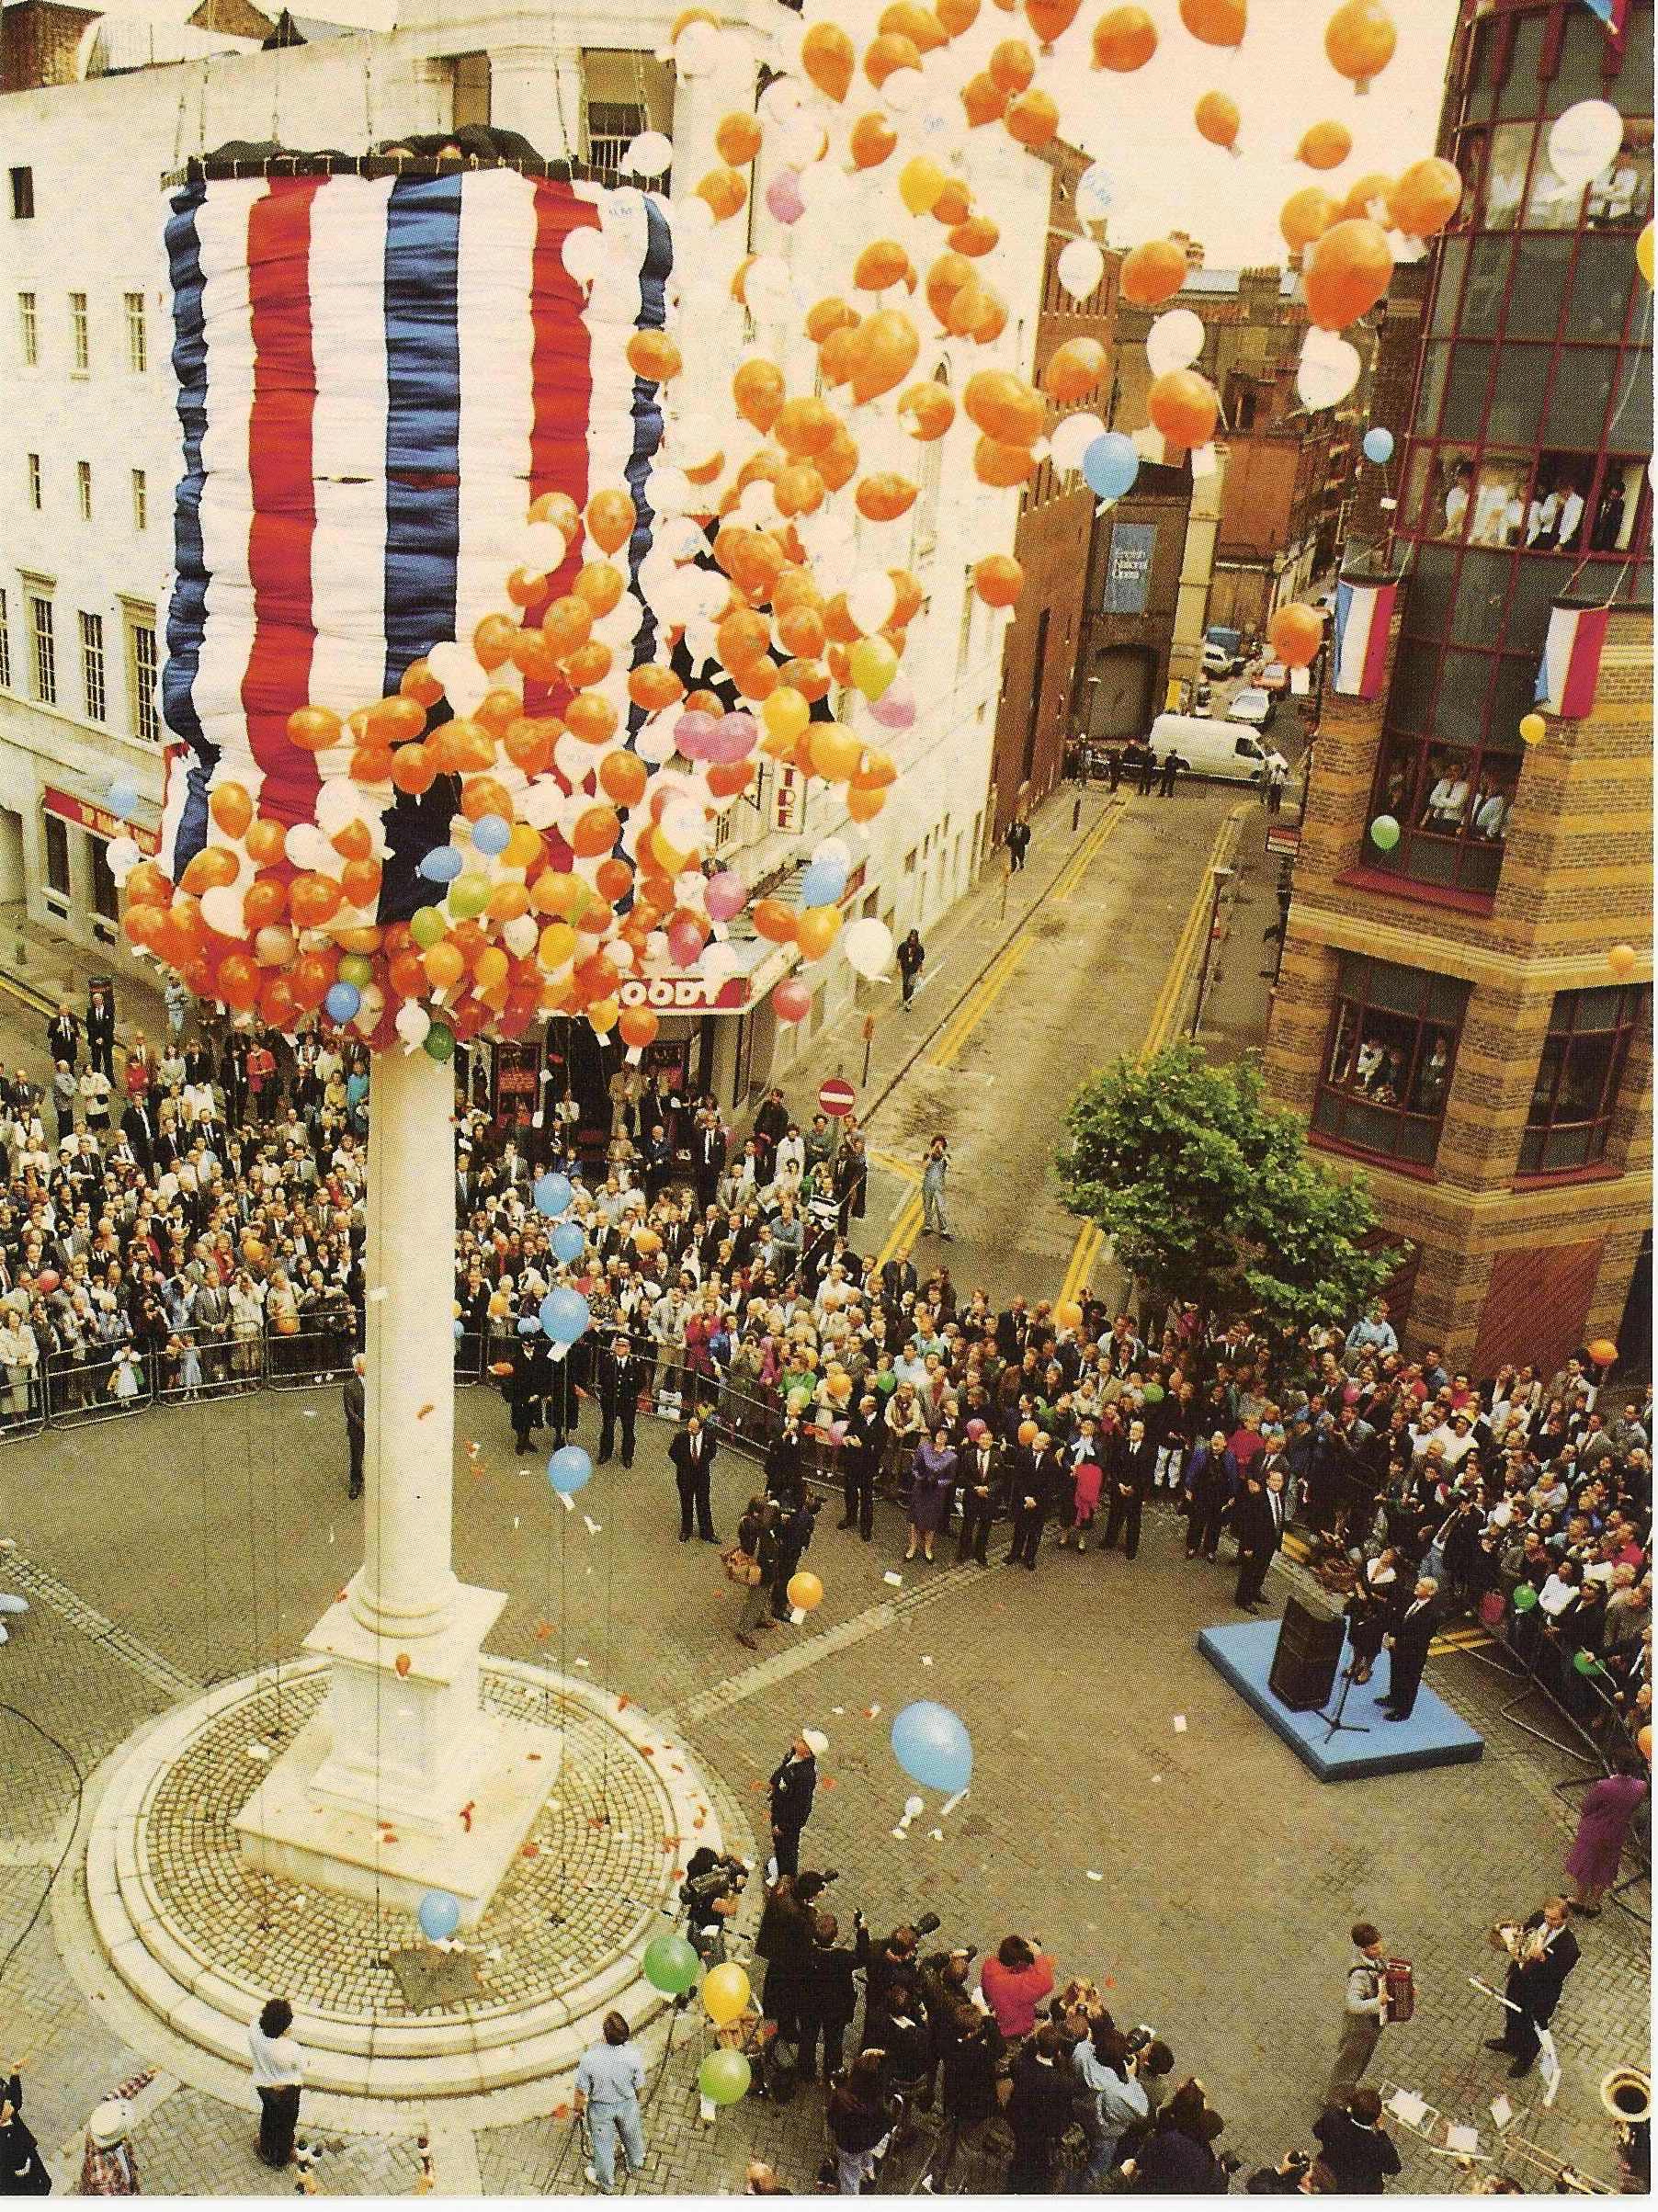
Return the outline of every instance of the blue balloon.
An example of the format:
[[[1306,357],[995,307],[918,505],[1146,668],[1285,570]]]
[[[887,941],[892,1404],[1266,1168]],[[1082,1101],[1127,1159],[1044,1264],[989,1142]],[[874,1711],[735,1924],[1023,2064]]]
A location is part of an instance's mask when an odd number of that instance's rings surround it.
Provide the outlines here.
[[[533,1315],[526,1315],[519,1319],[517,1325],[517,1333],[520,1337],[528,1338],[540,1332],[541,1325],[539,1319]]]
[[[504,850],[511,835],[511,824],[500,815],[492,813],[482,816],[473,823],[472,841],[477,851],[493,856]]]
[[[930,1700],[919,1700],[905,1707],[896,1715],[891,1730],[893,1753],[905,1774],[924,1787],[951,1797],[968,1787],[972,1772],[972,1749],[968,1731],[960,1718],[948,1707]]]
[[[423,856],[418,864],[417,871],[422,878],[433,882],[447,883],[459,877],[464,866],[463,855],[453,845],[444,845],[436,847]]]
[[[801,904],[807,907],[835,904],[846,888],[847,871],[845,866],[835,860],[817,859],[809,864],[800,885],[799,897]]]
[[[580,1224],[573,1221],[559,1221],[551,1232],[550,1242],[553,1253],[562,1265],[572,1265],[580,1259],[585,1248],[585,1233]]]
[[[594,1471],[593,1463],[587,1452],[578,1445],[566,1444],[552,1453],[548,1463],[548,1477],[552,1488],[562,1495],[572,1495],[583,1489],[592,1478]]]
[[[1391,431],[1378,425],[1367,430],[1362,441],[1362,449],[1366,459],[1378,465],[1384,464],[1391,459],[1395,449],[1395,440]]]
[[[126,780],[118,778],[111,784],[106,803],[108,811],[122,819],[128,819],[135,812],[139,803],[139,796],[135,786]]]
[[[456,1317],[453,1323],[454,1335],[457,1341],[460,1340],[465,1334],[465,1324],[461,1318]]]
[[[328,1015],[335,1022],[342,1024],[348,1022],[356,1016],[361,1005],[361,993],[357,985],[338,980],[327,991],[324,1003]]]
[[[537,1209],[544,1215],[554,1217],[563,1214],[571,1205],[573,1194],[573,1186],[568,1177],[556,1172],[538,1176],[533,1185],[532,1195]]]
[[[589,1321],[588,1301],[580,1293],[561,1286],[550,1292],[539,1309],[541,1325],[553,1344],[573,1344],[586,1330]]]
[[[460,1923],[460,1909],[459,1901],[450,1892],[434,1889],[423,1895],[418,1909],[418,1918],[423,1933],[433,1942],[444,1941],[452,1934]]]
[[[1139,471],[1139,457],[1130,439],[1120,432],[1107,432],[1092,440],[1083,455],[1083,473],[1091,490],[1101,499],[1121,498],[1133,485]]]

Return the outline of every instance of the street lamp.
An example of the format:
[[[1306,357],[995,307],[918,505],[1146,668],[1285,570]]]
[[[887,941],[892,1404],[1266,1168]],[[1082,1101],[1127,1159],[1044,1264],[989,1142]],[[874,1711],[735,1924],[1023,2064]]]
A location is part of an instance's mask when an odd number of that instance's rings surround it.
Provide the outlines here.
[[[1212,888],[1210,911],[1189,1035],[1194,1039],[1198,1037],[1209,977],[1220,900],[1224,887],[1238,872],[1231,866],[1216,866],[1211,869]]]

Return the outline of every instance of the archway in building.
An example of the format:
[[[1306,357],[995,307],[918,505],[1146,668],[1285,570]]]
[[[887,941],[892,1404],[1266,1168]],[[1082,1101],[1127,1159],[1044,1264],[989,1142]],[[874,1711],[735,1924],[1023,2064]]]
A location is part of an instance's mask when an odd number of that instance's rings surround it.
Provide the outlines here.
[[[1153,695],[1158,659],[1153,649],[1137,645],[1119,645],[1107,648],[1096,660],[1087,688],[1088,735],[1093,742],[1125,739],[1143,734],[1149,728],[1154,712]]]

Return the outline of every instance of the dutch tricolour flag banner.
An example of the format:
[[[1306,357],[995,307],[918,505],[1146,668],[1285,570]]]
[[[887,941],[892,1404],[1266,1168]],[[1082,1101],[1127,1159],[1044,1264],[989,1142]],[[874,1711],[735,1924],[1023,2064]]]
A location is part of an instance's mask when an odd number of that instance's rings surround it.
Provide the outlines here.
[[[1535,686],[1536,702],[1548,712],[1564,718],[1582,718],[1594,705],[1609,614],[1608,607],[1578,608],[1553,607]]]
[[[397,179],[344,176],[195,182],[176,193],[166,229],[185,467],[176,501],[176,572],[162,689],[165,718],[176,741],[170,762],[161,861],[175,876],[209,838],[208,798],[215,777],[245,784],[263,812],[285,822],[311,820],[320,777],[344,772],[349,750],[313,757],[288,742],[286,718],[308,700],[348,710],[394,691],[410,663],[499,609],[530,499],[625,486],[640,515],[630,560],[635,572],[653,538],[644,485],[663,432],[656,388],[635,378],[625,351],[637,328],[663,326],[672,243],[664,208],[646,195],[499,170]],[[386,789],[380,807],[389,846],[378,918],[404,918],[419,902],[417,861],[448,835],[455,793],[443,777],[418,800]],[[599,226],[611,251],[588,292],[567,273],[562,249],[576,226]],[[626,723],[627,654],[607,680]],[[566,591],[582,552],[580,539],[551,589]],[[648,618],[634,651],[648,659],[654,640]]]
[[[1334,612],[1334,687],[1337,693],[1370,700],[1380,696],[1384,681],[1389,631],[1397,592],[1397,583],[1357,584],[1342,580],[1337,584]]]

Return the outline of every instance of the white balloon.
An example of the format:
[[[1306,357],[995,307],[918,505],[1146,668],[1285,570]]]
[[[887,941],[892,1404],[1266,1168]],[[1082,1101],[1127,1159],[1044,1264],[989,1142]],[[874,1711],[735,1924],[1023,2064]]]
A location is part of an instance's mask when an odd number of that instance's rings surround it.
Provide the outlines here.
[[[851,851],[839,837],[832,837],[822,841],[812,849],[811,859],[815,862],[820,861],[849,868],[852,861]]]
[[[1103,220],[1114,198],[1112,180],[1103,164],[1095,162],[1085,171],[1075,186],[1075,202],[1078,213],[1085,221]]]
[[[1145,341],[1148,364],[1157,375],[1187,367],[1200,357],[1205,344],[1205,329],[1199,315],[1188,309],[1174,309],[1160,315],[1152,323]]]
[[[551,827],[563,804],[563,795],[557,782],[551,777],[540,777],[533,780],[519,799],[517,808],[518,816],[531,827],[541,830]]]
[[[904,66],[894,70],[885,78],[880,88],[880,96],[888,107],[897,113],[906,113],[919,106],[924,98],[927,89],[922,72],[917,68]]]
[[[573,281],[582,286],[590,286],[604,265],[606,251],[602,236],[596,226],[581,225],[567,232],[561,252],[563,267]]]
[[[880,979],[889,971],[893,949],[893,939],[890,928],[876,917],[864,917],[851,923],[842,930],[841,940],[848,962],[857,974],[870,980]]]
[[[592,635],[615,650],[630,646],[644,622],[644,609],[639,599],[630,592],[626,592],[612,609],[593,624]]]
[[[1581,187],[1601,173],[1623,144],[1624,123],[1618,109],[1605,100],[1591,99],[1576,103],[1557,119],[1550,129],[1547,144],[1550,165],[1565,185]]]
[[[682,709],[676,706],[648,717],[633,740],[633,748],[649,766],[660,766],[673,757],[676,748],[674,727]]]
[[[568,781],[577,784],[594,770],[599,756],[596,750],[566,730],[555,742],[552,764]]]
[[[654,514],[659,517],[674,514],[684,514],[693,503],[694,493],[688,476],[679,468],[660,465],[652,469],[647,477],[645,488],[646,500]]]
[[[706,542],[702,527],[689,516],[670,516],[657,530],[655,549],[666,556],[666,563],[670,568],[676,563],[694,559],[704,550]]]
[[[722,981],[739,971],[742,965],[740,956],[731,945],[711,939],[703,948],[696,965],[698,973],[711,981]]]
[[[1057,263],[1057,274],[1062,286],[1073,299],[1080,301],[1091,295],[1099,284],[1105,267],[1104,253],[1091,239],[1072,239],[1062,249]]]
[[[687,79],[710,74],[721,59],[721,36],[716,25],[698,19],[687,24],[673,46],[673,60],[678,75]]]
[[[1101,418],[1090,412],[1062,417],[1049,438],[1050,457],[1055,471],[1071,472],[1080,469],[1084,456],[1089,445],[1105,434],[1105,425]]]
[[[349,823],[372,813],[355,783],[350,777],[335,777],[323,782],[316,795],[314,812],[317,822],[332,838]]]
[[[1363,366],[1357,351],[1347,341],[1337,338],[1335,346],[1304,350],[1297,370],[1297,391],[1305,404],[1315,411],[1336,404],[1355,388]]]
[[[139,864],[142,856],[136,841],[128,834],[109,841],[106,852],[106,861],[118,884],[123,881],[127,874]]]
[[[325,832],[314,822],[297,822],[288,829],[285,845],[286,857],[296,866],[305,870],[325,870],[337,875],[343,863]]]
[[[294,932],[285,925],[269,925],[258,930],[254,940],[254,957],[260,966],[284,967],[293,957],[298,946]]]
[[[445,685],[446,697],[457,714],[463,717],[471,715],[497,682],[504,687],[511,687],[512,673],[509,664],[491,675],[474,662],[471,668],[459,673]]]
[[[863,634],[869,635],[881,630],[891,619],[897,604],[897,588],[887,571],[866,571],[854,578],[846,594],[847,612]]]
[[[705,199],[693,193],[674,204],[672,219],[676,254],[695,254],[701,244],[711,236],[718,221],[713,210]]]
[[[806,106],[805,96],[801,86],[789,75],[778,75],[767,85],[756,103],[758,114],[767,121],[785,128],[802,113]]]
[[[244,925],[244,895],[233,886],[214,886],[202,894],[200,907],[202,918],[213,931],[230,937],[241,936]]]
[[[648,130],[634,139],[624,156],[621,166],[624,172],[653,177],[665,173],[672,164],[673,143],[664,134]]]
[[[423,1006],[411,1001],[400,1006],[394,1026],[398,1036],[411,1049],[419,1049],[432,1027],[430,1017]]]
[[[568,547],[563,534],[554,523],[542,521],[526,524],[518,540],[519,558],[522,565],[543,575],[551,573],[562,564]]]

